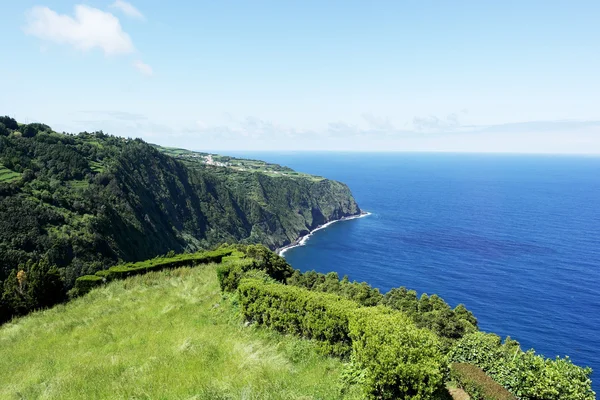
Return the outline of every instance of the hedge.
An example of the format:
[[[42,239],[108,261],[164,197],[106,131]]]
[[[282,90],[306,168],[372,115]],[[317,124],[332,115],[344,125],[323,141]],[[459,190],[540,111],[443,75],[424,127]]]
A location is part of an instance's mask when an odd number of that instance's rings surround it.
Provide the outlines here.
[[[120,279],[153,271],[157,271],[165,269],[170,269],[188,266],[194,266],[199,264],[218,263],[225,257],[231,254],[234,250],[230,248],[223,248],[212,251],[188,254],[181,254],[174,257],[164,258],[157,258],[135,263],[131,263],[114,266],[106,270],[99,271],[94,275],[88,275],[77,278],[72,295],[79,296],[87,293],[93,288],[111,280]]]
[[[402,313],[381,306],[354,310],[350,318],[350,337],[352,341],[352,358],[354,367],[362,372],[362,386],[365,398],[376,399],[426,399],[437,398],[443,390],[445,363],[437,336],[429,330],[417,328],[409,317]]]
[[[508,339],[503,344],[497,335],[480,332],[476,332],[466,335],[454,344],[448,355],[449,361],[455,363],[467,363],[475,365],[519,399],[570,400],[595,400],[596,396],[591,387],[591,368],[587,367],[583,368],[573,364],[568,357],[564,358],[549,359],[537,354],[532,350],[524,352],[520,349],[518,342]]]
[[[274,283],[268,283],[255,279],[244,279],[240,282],[238,290],[243,316],[248,320],[263,324],[281,332],[294,334],[319,341],[323,349],[330,354],[344,357],[351,356],[350,375],[357,378],[355,383],[361,386],[365,398],[378,399],[404,398],[417,400],[435,397],[443,387],[445,363],[439,348],[439,342],[435,334],[425,329],[418,329],[405,314],[385,307],[362,308],[355,302],[330,294],[310,291],[302,288]]]
[[[87,293],[94,288],[101,285],[104,281],[104,278],[94,275],[85,275],[80,277],[75,281],[74,290],[77,295],[81,295]]]
[[[197,265],[199,264],[220,263],[223,258],[232,253],[233,249],[220,249],[212,251],[189,254],[183,254],[170,258],[158,258],[135,263],[119,265],[109,268],[106,278],[107,280],[120,279],[149,272]]]
[[[351,344],[348,319],[350,312],[358,308],[357,304],[334,295],[323,293],[317,293],[295,287],[278,284],[268,283],[255,279],[243,279],[239,285],[238,291],[240,299],[242,314],[247,320],[263,324],[281,332],[295,334],[303,337],[320,341],[323,350],[330,354],[341,356],[349,356],[351,349]]]
[[[241,259],[230,256],[224,258],[222,264],[217,269],[217,277],[222,291],[227,291],[232,292],[237,290],[240,281],[245,275],[249,271],[256,268],[256,262],[252,259]]]
[[[457,383],[458,386],[466,391],[473,400],[516,400],[516,397],[486,374],[483,370],[474,365],[465,363],[452,363],[450,369],[450,378]]]

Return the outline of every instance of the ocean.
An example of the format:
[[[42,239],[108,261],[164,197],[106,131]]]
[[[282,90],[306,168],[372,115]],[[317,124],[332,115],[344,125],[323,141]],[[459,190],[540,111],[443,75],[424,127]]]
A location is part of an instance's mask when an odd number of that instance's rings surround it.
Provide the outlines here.
[[[600,392],[600,157],[543,155],[451,154],[400,153],[297,153],[237,153],[233,155],[259,159],[288,166],[296,170],[319,175],[347,183],[361,208],[372,214],[367,217],[338,222],[314,233],[303,245],[284,252],[286,259],[294,267],[303,271],[335,272],[352,280],[365,281],[384,292],[393,287],[404,286],[419,293],[438,294],[452,306],[462,303],[478,317],[480,329],[518,340],[524,349],[532,348],[548,357],[569,355],[575,364],[591,366],[595,370],[593,390]]]

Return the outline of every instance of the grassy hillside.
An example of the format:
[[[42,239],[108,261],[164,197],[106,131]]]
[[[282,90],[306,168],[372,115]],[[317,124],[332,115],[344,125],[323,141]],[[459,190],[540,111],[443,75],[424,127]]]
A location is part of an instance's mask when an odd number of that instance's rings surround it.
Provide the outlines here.
[[[288,244],[315,227],[328,221],[361,212],[348,187],[342,183],[295,172],[288,168],[256,161],[214,156],[216,161],[202,162],[196,157],[205,154],[175,149],[165,149],[142,141],[111,136],[103,133],[58,134],[44,124],[20,125],[9,117],[0,117],[0,296],[0,322],[10,315],[20,315],[43,304],[33,301],[16,309],[1,299],[4,283],[21,270],[29,270],[26,264],[43,262],[56,268],[66,289],[70,288],[77,277],[104,269],[120,261],[137,261],[174,251],[178,253],[210,248],[223,242],[260,243],[274,249]]]
[[[568,358],[545,359],[531,351],[523,352],[517,342],[476,330],[474,317],[461,305],[453,310],[438,296],[416,298],[413,292],[399,287],[383,295],[367,284],[338,279],[336,274],[299,273],[282,258],[260,245],[222,246],[214,251],[163,257],[132,264],[124,264],[78,279],[73,295],[82,295],[71,302],[15,320],[0,327],[0,398],[78,398],[313,399],[449,399],[448,387],[455,383],[475,397],[488,399],[555,400],[594,400],[589,369],[573,365]],[[39,265],[13,282],[16,297],[22,297],[34,288]]]
[[[260,327],[244,327],[232,302],[221,295],[215,272],[215,264],[206,266],[151,273],[121,281],[116,281],[72,302],[19,319],[0,328],[0,399],[42,398],[51,399],[111,398],[160,399],[341,399],[338,383],[344,364],[337,359],[318,355],[312,342],[282,335]],[[348,393],[345,398],[357,398]]]

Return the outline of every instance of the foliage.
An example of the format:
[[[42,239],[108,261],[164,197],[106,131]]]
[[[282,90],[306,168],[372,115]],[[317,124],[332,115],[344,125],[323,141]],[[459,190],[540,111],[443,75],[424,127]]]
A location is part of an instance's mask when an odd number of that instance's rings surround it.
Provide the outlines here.
[[[240,284],[238,290],[241,306],[241,311],[244,318],[250,321],[267,326],[278,331],[320,341],[323,349],[328,353],[340,356],[348,356],[351,348],[348,323],[349,312],[357,308],[357,304],[334,295],[322,293],[311,292],[300,288],[278,284],[267,283],[254,279],[243,279]]]
[[[418,327],[425,327],[431,330],[441,337],[454,340],[462,337],[466,333],[477,330],[477,321],[473,314],[460,304],[453,309],[441,298],[435,294],[431,296],[423,294],[418,299],[415,291],[402,287],[392,289],[385,294],[382,304],[395,309],[405,312],[414,320]]]
[[[236,251],[230,256],[226,257],[223,261],[222,265],[217,268],[217,273],[221,290],[231,292],[236,290],[240,281],[250,273],[254,271],[261,271],[266,276],[275,281],[284,282],[295,270],[286,262],[284,258],[274,253],[262,245],[238,245]]]
[[[61,400],[84,399],[253,399],[276,400],[303,399],[360,400],[360,396],[351,390],[342,396],[337,385],[344,367],[339,359],[320,355],[314,343],[260,327],[244,327],[238,320],[234,302],[220,294],[214,266],[209,264],[204,268],[185,268],[151,273],[113,282],[73,301],[42,312],[36,312],[0,327],[0,399],[38,399]]]
[[[78,278],[75,282],[74,288],[71,292],[71,296],[79,296],[87,293],[94,288],[99,286],[106,282],[105,278],[95,275],[85,275]]]
[[[284,282],[296,271],[286,262],[284,258],[271,251],[263,245],[249,245],[243,249],[246,255],[256,261],[256,269],[263,270],[272,278],[280,282]]]
[[[470,363],[480,368],[493,379],[520,399],[539,399],[556,400],[560,399],[589,400],[595,399],[595,394],[592,390],[590,376],[592,371],[589,367],[583,368],[575,365],[567,358],[548,359],[536,354],[532,349],[524,353],[517,342],[508,338],[503,344],[498,336],[481,332],[475,332],[465,336],[454,345],[448,355],[450,362],[461,363]]]
[[[167,256],[135,263],[124,264],[111,267],[107,270],[99,271],[94,275],[87,275],[77,278],[74,289],[71,293],[72,296],[79,296],[87,293],[93,288],[100,285],[101,283],[117,279],[123,279],[128,277],[147,273],[153,271],[159,271],[165,269],[170,269],[195,266],[201,264],[220,263],[223,258],[234,251],[230,248],[220,248],[214,251],[175,255],[171,253]]]
[[[455,363],[450,365],[450,379],[456,382],[460,388],[464,389],[470,396],[474,400],[517,400],[514,396],[491,378],[481,369],[472,364],[460,363]]]
[[[13,270],[4,283],[1,298],[2,308],[2,314],[0,314],[0,322],[4,321],[15,315],[25,315],[29,310],[49,307],[64,300],[65,296],[65,290],[57,268],[50,265],[46,260],[34,263],[30,261],[20,266],[18,270]]]
[[[183,253],[209,249],[223,242],[261,243],[271,248],[281,247],[325,221],[360,212],[347,186],[338,182],[321,179],[317,182],[307,176],[276,176],[227,168],[215,168],[169,156],[162,149],[139,140],[125,139],[98,132],[73,135],[56,133],[46,125],[37,123],[20,125],[11,117],[1,117],[0,152],[0,286],[20,264],[45,260],[58,268],[66,290],[73,287],[78,277],[91,274],[119,263],[149,259],[168,252]],[[267,257],[267,268],[281,269],[277,279],[287,278],[285,267]]]
[[[227,260],[220,265],[217,269],[217,275],[221,290],[225,292],[233,292],[237,290],[240,281],[246,276],[248,272],[256,270],[256,264],[255,260],[248,258],[236,258]]]
[[[334,272],[323,274],[314,271],[310,271],[303,273],[299,271],[294,271],[293,275],[287,280],[288,284],[305,288],[312,291],[331,293],[336,294],[354,301],[364,306],[373,306],[379,304],[383,297],[377,288],[373,288],[365,282],[360,283],[356,282],[350,282],[346,275],[340,282],[338,274]]]
[[[444,363],[437,338],[428,330],[418,329],[408,317],[399,312],[383,307],[362,308],[356,303],[331,294],[312,291],[297,287],[265,282],[253,279],[243,279],[238,290],[243,315],[247,320],[265,325],[281,332],[294,334],[321,342],[322,348],[330,354],[345,357],[351,355],[352,365],[348,375],[361,378],[355,380],[361,387],[364,396],[372,398],[405,398],[424,399],[442,390]]]
[[[381,307],[355,309],[350,319],[350,335],[352,342],[352,356],[353,366],[362,372],[362,389],[366,398],[377,399],[427,399],[434,398],[443,390],[444,362],[437,337],[429,330],[417,328],[405,314]]]
[[[286,280],[288,284],[305,288],[314,291],[336,294],[354,301],[364,306],[384,305],[390,308],[404,312],[420,327],[428,328],[444,339],[444,347],[449,347],[451,343],[465,334],[477,330],[477,320],[473,315],[464,305],[460,304],[453,309],[442,299],[436,295],[428,296],[424,293],[419,299],[415,290],[408,290],[404,287],[393,288],[383,296],[377,288],[373,288],[365,282],[350,282],[346,276],[340,281],[337,273],[333,272],[323,274],[312,271],[305,272],[295,271],[291,277]]]
[[[13,130],[17,130],[19,126],[16,120],[8,116],[0,116],[0,123],[1,123],[7,128],[5,129]]]

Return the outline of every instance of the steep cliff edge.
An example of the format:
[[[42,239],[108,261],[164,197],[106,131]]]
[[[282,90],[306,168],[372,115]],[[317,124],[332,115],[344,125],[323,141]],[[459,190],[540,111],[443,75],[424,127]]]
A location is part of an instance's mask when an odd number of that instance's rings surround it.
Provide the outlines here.
[[[58,267],[68,287],[77,276],[105,268],[121,260],[132,261],[150,258],[171,251],[193,251],[226,242],[261,243],[273,249],[286,245],[320,224],[346,216],[359,214],[360,210],[347,186],[342,183],[296,172],[288,168],[255,160],[244,160],[187,151],[162,148],[141,141],[110,136],[99,132],[74,135],[58,134],[43,124],[30,124],[14,129],[5,129],[0,138],[0,285],[10,273],[26,262],[44,260]]]

